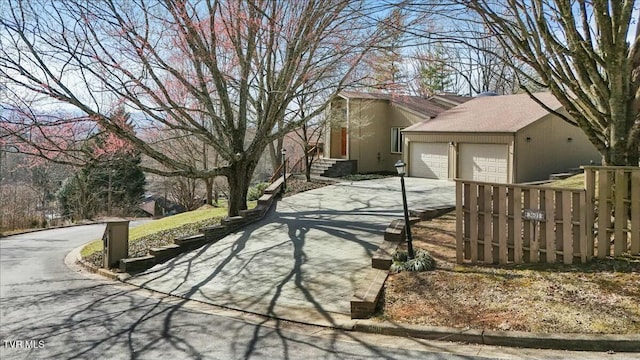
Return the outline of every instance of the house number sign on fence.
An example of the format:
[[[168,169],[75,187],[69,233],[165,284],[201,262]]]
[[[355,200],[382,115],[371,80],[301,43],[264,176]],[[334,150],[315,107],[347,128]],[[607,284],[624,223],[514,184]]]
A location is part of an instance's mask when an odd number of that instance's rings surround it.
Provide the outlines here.
[[[545,212],[540,210],[530,209],[524,209],[523,212],[523,218],[526,220],[540,221],[544,221],[545,219]]]

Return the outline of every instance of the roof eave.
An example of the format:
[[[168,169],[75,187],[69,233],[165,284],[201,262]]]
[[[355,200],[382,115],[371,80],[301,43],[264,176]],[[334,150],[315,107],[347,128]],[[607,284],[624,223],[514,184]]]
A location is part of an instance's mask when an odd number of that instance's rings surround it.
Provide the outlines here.
[[[424,112],[413,109],[405,105],[401,104],[391,101],[391,106],[396,106],[403,109],[416,115],[427,117],[429,118],[424,120],[425,121],[433,118],[438,115],[432,112]]]

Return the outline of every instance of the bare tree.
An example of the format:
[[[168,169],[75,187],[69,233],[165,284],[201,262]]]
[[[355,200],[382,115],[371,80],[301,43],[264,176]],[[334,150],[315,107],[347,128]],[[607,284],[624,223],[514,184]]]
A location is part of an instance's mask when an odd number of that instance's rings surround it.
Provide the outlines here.
[[[586,1],[544,0],[514,1],[510,0],[502,2],[475,0],[463,0],[459,2],[479,15],[484,25],[496,38],[505,50],[507,56],[517,58],[535,71],[541,85],[548,87],[601,153],[605,164],[614,165],[638,165],[640,141],[640,22],[634,10],[635,0]],[[520,76],[538,82],[528,74],[516,69]]]
[[[304,167],[305,177],[307,182],[311,182],[311,169],[314,161],[319,151],[318,147],[318,141],[322,136],[327,121],[326,114],[320,114],[313,118],[306,116],[306,112],[309,105],[305,96],[303,95],[297,99],[297,104],[299,108],[299,114],[300,118],[305,119],[302,123],[299,129],[294,130],[292,138],[302,149],[302,157],[301,159],[304,163]]]
[[[25,94],[39,94],[50,102],[63,103],[81,114],[74,121],[95,124],[126,140],[156,163],[144,170],[164,175],[206,178],[221,175],[227,178],[230,188],[229,215],[234,216],[247,207],[246,198],[250,179],[260,156],[267,145],[298,126],[303,120],[288,116],[292,101],[303,92],[315,94],[329,87],[334,95],[348,83],[349,74],[372,44],[380,40],[370,15],[383,11],[377,2],[341,0],[251,0],[189,1],[167,0],[157,2],[100,0],[87,2],[83,0],[31,1],[8,0],[0,19],[0,75],[17,99]],[[134,115],[139,129],[145,127],[165,131],[180,130],[203,138],[220,156],[219,166],[209,168],[182,161],[154,147],[136,133],[126,132],[107,115],[114,104],[123,105]],[[21,134],[52,125],[37,114],[19,122]],[[305,116],[313,117],[322,112],[334,96],[331,95]],[[38,155],[52,158],[51,149],[57,150],[55,144],[50,144],[46,152],[38,151]],[[255,136],[248,140],[247,129],[252,129]]]
[[[188,211],[194,210],[202,205],[202,198],[197,191],[197,187],[198,179],[179,177],[171,179],[170,195],[176,202],[184,207]]]
[[[640,24],[636,0],[581,1],[559,0],[506,0],[502,1],[484,0],[450,0],[434,2],[409,2],[401,4],[411,12],[432,15],[436,13],[444,26],[441,32],[426,32],[416,28],[407,29],[413,35],[469,46],[509,66],[508,78],[515,78],[521,89],[531,95],[534,89],[548,88],[571,116],[558,115],[581,128],[602,155],[605,165],[638,165],[640,149]],[[498,47],[474,45],[475,40],[485,38],[495,42]],[[483,29],[469,32],[459,31],[460,24],[468,24],[469,29]],[[477,76],[477,72],[471,72],[472,76]]]
[[[440,26],[424,30],[413,28],[406,29],[412,36],[423,39],[424,44],[414,52],[413,58],[415,85],[415,89],[425,88],[443,88],[456,93],[466,93],[470,95],[486,92],[495,92],[503,94],[510,94],[519,91],[522,79],[513,68],[517,68],[524,72],[532,73],[525,64],[506,55],[504,50],[493,34],[489,33],[484,25],[473,19],[451,3],[444,1],[439,6],[419,5],[410,8],[415,12],[423,13],[427,16],[437,18]]]
[[[520,86],[517,76],[513,68],[518,67],[522,68],[524,64],[518,64],[505,56],[502,48],[492,35],[486,33],[482,28],[478,29],[475,23],[476,28],[470,27],[466,29],[467,33],[474,33],[474,37],[466,40],[462,43],[456,44],[450,51],[450,65],[454,70],[459,79],[462,79],[462,83],[467,85],[469,95],[487,92],[495,92],[501,94],[511,94],[517,92]]]

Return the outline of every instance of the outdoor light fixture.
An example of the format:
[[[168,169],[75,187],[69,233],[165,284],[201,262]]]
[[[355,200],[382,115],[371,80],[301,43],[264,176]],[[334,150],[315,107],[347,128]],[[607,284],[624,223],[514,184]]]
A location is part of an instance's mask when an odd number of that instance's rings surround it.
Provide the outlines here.
[[[402,177],[406,174],[406,165],[402,160],[398,160],[395,164],[396,169],[399,175]]]
[[[412,243],[412,236],[410,226],[409,216],[407,203],[406,196],[406,191],[405,187],[404,176],[406,173],[406,164],[402,160],[398,160],[395,164],[396,169],[401,179],[401,187],[402,193],[404,214],[405,224],[405,229],[407,241],[408,259],[414,259],[415,257],[413,248]]]
[[[283,146],[281,150],[282,160],[282,174],[283,178],[282,193],[284,194],[286,191],[286,150]]]

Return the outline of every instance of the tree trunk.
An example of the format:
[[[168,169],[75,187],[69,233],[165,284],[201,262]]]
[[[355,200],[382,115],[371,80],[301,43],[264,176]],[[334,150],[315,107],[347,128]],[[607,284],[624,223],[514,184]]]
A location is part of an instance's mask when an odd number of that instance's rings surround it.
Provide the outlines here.
[[[278,138],[275,145],[272,141],[268,145],[269,153],[272,166],[272,173],[281,166],[282,162],[282,156],[281,154],[283,146],[283,138]]]
[[[305,170],[305,174],[306,180],[307,182],[311,182],[311,162],[307,161],[306,163]]]
[[[229,186],[228,213],[228,217],[238,216],[240,211],[247,209],[247,194],[254,167],[256,167],[249,162],[245,160],[237,162],[231,166],[227,174],[227,178]]]
[[[213,191],[213,187],[214,179],[215,178],[212,177],[204,179],[204,180],[206,188],[206,201],[207,205],[212,205],[214,202]],[[217,201],[217,197],[215,201],[216,203]]]
[[[109,169],[108,178],[108,190],[107,188],[108,194],[107,192],[108,197],[107,204],[107,215],[110,216],[112,215],[111,211],[112,201],[112,169]]]
[[[315,154],[309,154],[308,151],[308,146],[306,146],[305,149],[305,153],[304,157],[305,161],[305,172],[306,180],[307,182],[311,182],[311,169],[314,159]]]

